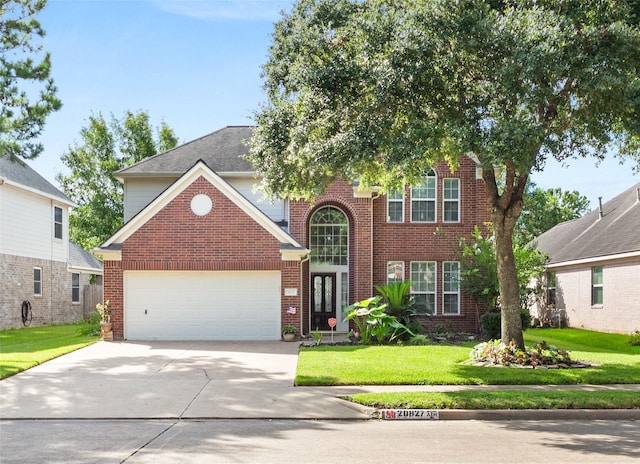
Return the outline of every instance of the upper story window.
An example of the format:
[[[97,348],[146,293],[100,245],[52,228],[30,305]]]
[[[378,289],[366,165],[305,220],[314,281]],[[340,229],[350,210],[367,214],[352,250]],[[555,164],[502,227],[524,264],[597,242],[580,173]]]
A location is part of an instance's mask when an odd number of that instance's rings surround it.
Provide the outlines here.
[[[437,181],[436,173],[432,169],[427,175],[421,184],[411,188],[411,222],[436,222]]]
[[[391,283],[402,282],[404,279],[404,261],[388,261],[387,264],[387,283]]]
[[[41,296],[42,294],[42,269],[40,268],[34,268],[34,281],[33,279],[34,287],[34,296]]]
[[[387,222],[394,223],[400,223],[404,222],[404,191],[394,191],[388,193],[387,198]]]
[[[460,180],[456,178],[445,178],[443,181],[443,222],[460,222]]]
[[[54,237],[58,239],[63,239],[63,217],[62,208],[54,206]]]
[[[316,211],[313,215],[310,222],[310,239],[311,263],[319,265],[348,265],[348,221],[346,215],[341,211],[334,207],[323,207]]]
[[[591,305],[603,305],[603,266],[596,266],[592,268],[592,292]]]

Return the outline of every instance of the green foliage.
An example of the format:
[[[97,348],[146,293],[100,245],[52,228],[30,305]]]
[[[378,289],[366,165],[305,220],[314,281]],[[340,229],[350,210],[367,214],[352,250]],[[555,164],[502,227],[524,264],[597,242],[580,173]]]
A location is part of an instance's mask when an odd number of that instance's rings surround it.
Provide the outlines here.
[[[496,248],[501,266],[501,299],[506,319],[504,338],[523,344],[515,310],[520,302],[511,240],[531,171],[542,169],[547,160],[606,155],[632,158],[640,171],[640,29],[629,3],[612,0],[593,2],[568,2],[561,0],[488,3],[484,0],[400,0],[389,2],[346,0],[300,0],[275,25],[269,56],[263,70],[268,100],[255,115],[257,126],[250,142],[250,157],[268,195],[313,198],[337,179],[359,180],[362,186],[379,185],[387,191],[418,182],[427,167],[446,161],[454,169],[461,154],[472,153],[481,165],[496,238]],[[497,180],[494,167],[501,167],[504,176]]]
[[[480,322],[482,333],[489,338],[499,338],[501,333],[501,312],[498,310],[492,310],[480,316]],[[520,311],[522,328],[525,330],[531,326],[531,316],[529,310],[525,308]]]
[[[82,143],[77,144],[62,155],[62,161],[69,169],[69,175],[59,174],[55,177],[60,184],[63,192],[78,206],[69,213],[70,240],[89,251],[101,244],[122,226],[124,210],[123,185],[112,175],[117,171],[141,160],[174,147],[178,141],[173,132],[166,124],[162,123],[155,140],[147,112],[141,111],[137,113],[127,112],[121,121],[112,116],[110,121],[106,121],[102,115],[91,116],[87,126],[81,129]]]
[[[522,211],[514,231],[514,240],[520,247],[524,247],[528,243],[543,233],[560,223],[578,218],[589,212],[590,204],[588,198],[580,195],[578,191],[564,191],[559,188],[544,190],[530,183],[524,202]]]
[[[102,316],[98,310],[91,312],[88,318],[83,321],[79,324],[79,334],[84,335],[90,336],[99,335],[101,329],[100,324],[102,320]]]
[[[415,299],[412,297],[410,292],[412,283],[409,281],[396,282],[388,283],[382,286],[375,286],[376,290],[380,293],[386,305],[385,313],[395,317],[406,325],[410,323],[413,316],[425,316],[429,315],[425,308],[420,308]]]
[[[375,340],[379,344],[383,344],[395,341],[404,333],[408,332],[412,335],[407,327],[400,323],[395,316],[390,315],[385,312],[387,304],[380,304],[382,296],[376,296],[356,303],[346,308],[349,312],[345,320],[353,320],[357,327],[361,337],[361,344],[370,344]]]
[[[320,345],[322,341],[323,337],[323,335],[319,330],[317,327],[315,331],[313,334],[313,335],[316,345]]]
[[[490,309],[499,308],[499,299],[500,295],[496,257],[495,238],[492,234],[483,235],[478,226],[475,226],[470,239],[460,238],[460,248],[458,254],[461,261],[461,286],[475,301],[486,304]],[[530,287],[532,280],[544,274],[544,266],[547,256],[533,248],[515,245],[513,249],[516,265],[521,307],[525,308],[530,300],[530,296],[540,291],[540,289]],[[523,328],[529,327],[531,323],[527,323]]]
[[[51,61],[49,53],[42,53],[42,45],[35,41],[45,36],[45,31],[34,17],[46,6],[46,0],[1,0],[0,5],[0,156],[9,156],[17,158],[31,159],[36,157],[43,151],[43,146],[35,141],[44,128],[45,121],[49,114],[60,109],[62,105],[56,94],[57,90],[51,77]]]
[[[431,339],[428,336],[420,334],[417,334],[412,336],[407,340],[402,343],[408,346],[418,346],[431,345],[432,343]]]
[[[291,325],[286,325],[282,327],[282,333],[291,333],[295,334],[297,332],[297,328],[295,326]]]
[[[629,342],[630,345],[635,346],[640,346],[640,331],[636,330],[630,337]]]

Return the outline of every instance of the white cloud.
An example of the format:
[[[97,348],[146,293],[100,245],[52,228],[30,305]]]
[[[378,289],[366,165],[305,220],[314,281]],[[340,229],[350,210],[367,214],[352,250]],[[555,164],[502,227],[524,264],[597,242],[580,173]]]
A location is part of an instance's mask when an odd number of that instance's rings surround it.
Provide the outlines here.
[[[264,21],[275,21],[281,18],[280,12],[291,8],[292,0],[155,0],[154,3],[162,10],[170,13],[185,16],[206,20]]]

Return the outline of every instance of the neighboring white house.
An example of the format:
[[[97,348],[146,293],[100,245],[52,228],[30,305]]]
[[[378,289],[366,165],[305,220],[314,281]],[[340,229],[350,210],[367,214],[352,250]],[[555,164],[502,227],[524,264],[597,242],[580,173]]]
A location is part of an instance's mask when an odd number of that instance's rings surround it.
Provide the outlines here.
[[[552,314],[565,320],[567,326],[607,332],[630,333],[640,329],[640,182],[581,218],[559,224],[536,239],[538,249],[548,254],[546,285],[546,302],[539,306],[534,317],[543,318],[548,304],[553,308]]]
[[[102,265],[95,257],[69,242],[68,218],[69,210],[74,205],[65,195],[21,160],[5,156],[0,158],[0,329],[22,327],[22,304],[29,302],[33,316],[32,325],[74,322],[83,317],[83,287],[89,283],[91,275],[98,276],[98,284],[102,279]]]

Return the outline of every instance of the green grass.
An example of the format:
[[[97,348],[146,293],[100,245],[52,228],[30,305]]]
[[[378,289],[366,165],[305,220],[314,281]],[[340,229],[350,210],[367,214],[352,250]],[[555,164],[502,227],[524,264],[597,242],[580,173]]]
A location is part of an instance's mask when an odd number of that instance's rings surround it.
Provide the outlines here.
[[[344,397],[347,400],[368,406],[384,409],[627,409],[640,408],[640,394],[636,391],[593,391],[559,390],[535,391],[525,390],[487,391],[468,390],[464,391],[427,393],[423,392],[373,393],[360,394]]]
[[[81,335],[81,330],[85,324],[66,324],[5,330],[0,332],[0,379],[5,378],[54,358],[96,342],[99,338],[95,336]]]
[[[572,359],[587,361],[599,366],[580,369],[527,369],[480,367],[461,363],[467,359],[473,343],[462,346],[448,345],[408,346],[326,346],[301,349],[296,380],[296,385],[389,385],[394,384],[417,385],[547,385],[640,383],[640,347],[626,344],[630,336],[607,334],[571,329],[530,329],[525,332],[525,339],[528,344],[543,340],[560,348],[570,350]]]

